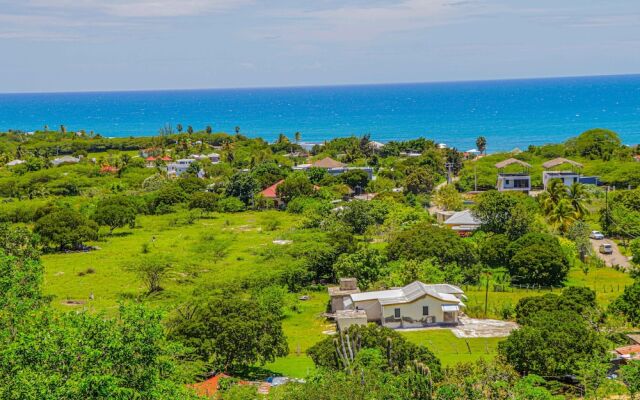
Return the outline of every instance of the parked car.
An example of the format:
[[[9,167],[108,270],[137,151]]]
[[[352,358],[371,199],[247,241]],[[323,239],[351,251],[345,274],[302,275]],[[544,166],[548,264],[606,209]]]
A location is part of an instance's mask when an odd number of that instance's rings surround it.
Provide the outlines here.
[[[590,237],[591,239],[600,240],[604,239],[604,235],[599,231],[592,231],[590,235]]]
[[[612,254],[613,252],[613,246],[610,244],[604,243],[606,244],[601,244],[599,247],[599,252],[603,254]]]

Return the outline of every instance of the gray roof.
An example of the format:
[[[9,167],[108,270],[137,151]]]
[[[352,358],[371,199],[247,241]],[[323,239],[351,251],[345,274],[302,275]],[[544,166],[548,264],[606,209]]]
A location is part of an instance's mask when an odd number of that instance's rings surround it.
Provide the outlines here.
[[[481,221],[474,217],[470,210],[465,210],[463,211],[457,212],[448,218],[444,223],[448,225],[480,225]]]
[[[379,291],[366,292],[351,295],[351,299],[355,302],[359,302],[372,300],[376,300],[382,305],[409,303],[414,301],[427,295],[446,302],[457,304],[462,302],[454,295],[464,293],[459,287],[448,284],[434,284],[428,285],[418,281],[412,283],[401,288]]]
[[[543,168],[548,169],[546,168],[551,168],[564,164],[569,164],[582,169],[583,165],[582,164],[565,158],[559,157],[554,159],[553,159],[542,164]]]
[[[55,159],[51,161],[53,163],[52,164],[56,165],[64,163],[76,163],[80,162],[80,158],[78,158],[71,156],[66,155]]]
[[[531,168],[531,165],[523,161],[514,158],[510,158],[508,159],[503,161],[496,164],[495,165],[496,168],[501,169],[513,164],[518,164],[522,166],[527,168]]]

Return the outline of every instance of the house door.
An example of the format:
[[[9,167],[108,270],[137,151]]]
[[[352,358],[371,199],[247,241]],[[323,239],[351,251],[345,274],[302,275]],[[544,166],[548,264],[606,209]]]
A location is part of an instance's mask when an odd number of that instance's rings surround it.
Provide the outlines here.
[[[443,315],[443,322],[446,323],[453,323],[457,322],[457,312],[444,312]]]

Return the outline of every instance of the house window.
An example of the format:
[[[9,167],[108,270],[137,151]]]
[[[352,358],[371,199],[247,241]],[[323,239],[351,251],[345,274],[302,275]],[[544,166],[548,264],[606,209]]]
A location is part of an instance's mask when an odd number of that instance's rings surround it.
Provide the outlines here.
[[[510,180],[508,179],[506,179],[505,182],[506,185],[509,185],[510,184]]]
[[[401,318],[401,309],[399,308],[395,308],[394,311],[394,318],[398,319]]]
[[[429,307],[427,306],[423,306],[422,309],[422,315],[424,316],[428,316],[429,314]]]

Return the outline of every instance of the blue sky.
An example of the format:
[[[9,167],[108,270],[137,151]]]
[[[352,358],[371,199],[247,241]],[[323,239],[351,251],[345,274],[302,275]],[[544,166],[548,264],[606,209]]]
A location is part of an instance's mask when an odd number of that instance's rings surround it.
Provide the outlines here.
[[[240,87],[434,81],[580,75],[640,73],[640,1],[548,0],[527,1],[513,0],[342,0],[267,0],[0,0],[0,92]]]

